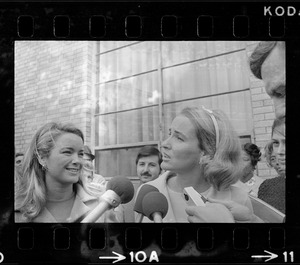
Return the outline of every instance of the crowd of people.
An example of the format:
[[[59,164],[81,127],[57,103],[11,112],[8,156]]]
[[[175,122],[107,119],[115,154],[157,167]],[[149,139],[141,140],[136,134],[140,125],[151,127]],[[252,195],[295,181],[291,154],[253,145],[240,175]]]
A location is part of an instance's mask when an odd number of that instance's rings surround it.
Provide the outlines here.
[[[283,42],[260,42],[250,57],[250,69],[256,77],[263,80],[267,94],[273,99],[276,118],[273,123],[271,138],[263,150],[253,143],[247,143],[242,146],[229,120],[221,110],[210,110],[202,106],[184,108],[173,120],[169,128],[169,135],[161,145],[160,150],[153,146],[143,146],[136,155],[136,173],[141,181],[133,199],[137,201],[144,185],[151,185],[166,198],[168,208],[163,217],[163,222],[264,222],[255,212],[250,197],[254,196],[285,214],[285,47]],[[84,144],[84,135],[75,125],[50,122],[41,127],[36,133],[25,153],[15,153],[15,222],[80,222],[99,205],[109,183],[103,176],[96,174],[93,162],[95,157],[90,148]],[[102,215],[95,222],[124,222],[124,206],[110,208]],[[277,172],[278,176],[265,180],[257,175],[257,164],[262,158],[262,150],[267,164]],[[190,186],[205,202],[205,206],[188,204],[183,191]],[[145,216],[142,222],[154,222],[150,217]]]

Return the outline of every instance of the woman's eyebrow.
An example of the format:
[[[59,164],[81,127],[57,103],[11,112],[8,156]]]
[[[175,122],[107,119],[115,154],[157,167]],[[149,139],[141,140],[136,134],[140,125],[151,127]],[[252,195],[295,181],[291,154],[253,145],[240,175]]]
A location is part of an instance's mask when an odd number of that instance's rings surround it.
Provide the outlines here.
[[[174,133],[178,134],[185,137],[187,136],[183,133],[177,130],[174,130]]]
[[[71,151],[75,150],[74,147],[70,146],[60,146],[61,151],[63,149],[64,149],[73,150]],[[79,152],[84,152],[84,149],[80,149]]]
[[[61,144],[60,148],[64,149],[62,148],[69,149],[73,149],[73,147],[69,146],[62,146]]]

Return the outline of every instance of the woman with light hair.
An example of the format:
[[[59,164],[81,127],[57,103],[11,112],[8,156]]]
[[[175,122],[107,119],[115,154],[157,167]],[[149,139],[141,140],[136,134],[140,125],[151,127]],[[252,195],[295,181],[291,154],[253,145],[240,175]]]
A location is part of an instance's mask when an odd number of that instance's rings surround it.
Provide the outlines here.
[[[156,187],[162,193],[166,196],[168,203],[168,211],[162,222],[234,222],[234,218],[228,209],[223,205],[214,203],[206,202],[206,206],[189,207],[184,198],[183,192],[185,187],[192,187],[200,195],[207,199],[226,200],[232,200],[248,208],[251,213],[252,206],[246,192],[239,188],[232,185],[240,178],[242,172],[241,153],[241,148],[239,140],[229,121],[223,112],[219,111],[212,111],[205,108],[186,108],[177,115],[173,121],[169,130],[169,136],[162,144],[162,149],[163,161],[161,166],[166,172],[155,180],[147,183]],[[150,220],[144,217],[145,222]]]
[[[62,222],[79,222],[90,211],[98,205],[99,201],[99,197],[103,194],[103,190],[95,191],[90,191],[87,187],[87,181],[83,178],[82,169],[82,164],[84,141],[84,137],[82,132],[72,124],[61,124],[50,122],[41,127],[34,136],[24,156],[22,182],[17,187],[15,194],[15,222],[47,222],[51,223]],[[99,218],[96,222],[113,222],[118,221],[116,215],[113,211],[109,211]]]

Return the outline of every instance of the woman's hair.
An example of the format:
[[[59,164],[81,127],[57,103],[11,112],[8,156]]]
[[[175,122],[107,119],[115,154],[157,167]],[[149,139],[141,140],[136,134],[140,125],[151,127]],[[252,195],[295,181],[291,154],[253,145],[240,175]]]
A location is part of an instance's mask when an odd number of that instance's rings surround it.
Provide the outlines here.
[[[262,79],[261,73],[261,69],[262,65],[268,56],[275,47],[277,43],[276,41],[261,41],[256,47],[249,59],[249,62],[250,68],[255,77],[259,78],[257,79]]]
[[[211,111],[204,109],[194,107],[192,108],[185,108],[180,114],[188,118],[194,126],[199,145],[200,150],[203,151],[204,155],[201,160],[202,169],[201,169],[204,176],[217,190],[229,188],[228,187],[240,178],[242,172],[241,159],[241,147],[239,139],[232,126],[225,114],[219,110]],[[218,144],[216,141],[217,137],[219,139]],[[213,119],[215,119],[215,126]]]
[[[257,145],[250,143],[246,143],[243,147],[243,149],[249,156],[251,160],[251,165],[255,168],[258,162],[259,161],[260,161],[261,154],[260,150]]]
[[[30,221],[38,215],[45,205],[46,201],[45,171],[39,162],[40,159],[47,158],[50,154],[55,145],[55,140],[60,136],[66,133],[71,133],[79,136],[84,142],[84,137],[82,131],[71,124],[61,124],[53,122],[50,122],[41,127],[34,135],[28,148],[25,153],[23,163],[23,174],[21,182],[16,185],[16,200],[15,202],[16,206],[15,210],[20,211],[27,220]],[[84,186],[84,182],[80,179],[79,183]]]
[[[144,157],[153,156],[157,156],[158,158],[159,167],[162,162],[162,155],[161,153],[156,147],[152,146],[143,146],[139,151],[136,158],[136,165],[137,165],[140,158]]]

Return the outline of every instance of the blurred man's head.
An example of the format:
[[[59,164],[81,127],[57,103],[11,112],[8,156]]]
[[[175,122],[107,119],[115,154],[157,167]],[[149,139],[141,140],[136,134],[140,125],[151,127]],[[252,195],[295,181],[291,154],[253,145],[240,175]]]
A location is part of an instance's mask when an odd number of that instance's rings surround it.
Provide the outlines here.
[[[84,147],[84,154],[83,159],[91,162],[93,161],[95,157],[92,153],[90,148],[86,145]]]
[[[152,146],[146,146],[142,148],[138,151],[137,158],[136,157],[137,174],[139,177],[141,182],[144,183],[148,182],[157,178],[159,175],[161,171],[160,165],[162,161],[162,156],[158,149]]]
[[[285,140],[285,119],[275,119],[272,128],[272,136],[273,150],[275,155],[276,155],[279,166],[280,175],[285,175],[286,156],[285,145],[286,147]]]
[[[82,173],[84,178],[87,182],[92,182],[94,178],[94,168],[92,162],[88,160],[85,160],[83,163]]]
[[[22,167],[23,157],[24,159],[24,154],[22,153],[16,153],[15,156],[15,168],[19,175],[21,175]]]
[[[255,49],[250,58],[250,67],[253,74],[258,78],[263,80],[265,85],[266,93],[272,98],[274,105],[276,118],[280,118],[285,117],[286,85],[286,59],[285,42],[267,41],[261,41]]]

